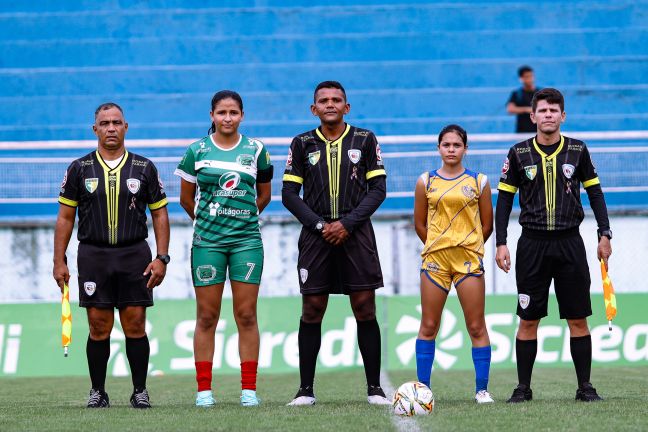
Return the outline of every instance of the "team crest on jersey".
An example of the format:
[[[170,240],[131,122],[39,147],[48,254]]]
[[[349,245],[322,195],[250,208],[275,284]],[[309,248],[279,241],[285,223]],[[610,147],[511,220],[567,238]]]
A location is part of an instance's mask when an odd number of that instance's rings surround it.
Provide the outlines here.
[[[312,152],[308,154],[308,159],[311,165],[315,165],[319,162],[320,158],[320,151],[318,150],[319,151]]]
[[[530,302],[530,298],[528,295],[524,294],[520,294],[518,295],[519,299],[519,304],[522,309],[526,309],[529,306]]]
[[[141,183],[139,179],[132,178],[128,178],[126,182],[127,187],[129,191],[133,194],[135,194],[139,191]]]
[[[215,279],[217,272],[216,268],[212,265],[202,265],[197,267],[195,273],[198,280],[202,282],[209,282]]]
[[[97,188],[99,183],[98,178],[87,178],[89,179],[85,179],[85,186],[89,193],[93,193]]]
[[[571,178],[575,171],[575,167],[573,165],[569,164],[564,164],[563,163],[562,168],[563,173],[567,179],[571,179]]]
[[[237,163],[238,163],[243,166],[250,166],[252,165],[254,160],[254,156],[249,154],[242,154],[238,156],[237,157]]]
[[[308,277],[308,270],[304,268],[301,268],[299,271],[301,281],[303,282],[301,283],[305,283]]]
[[[471,199],[475,198],[476,194],[476,193],[475,189],[468,185],[464,185],[462,188],[462,192],[467,198]]]
[[[88,296],[92,296],[95,293],[96,289],[96,283],[94,282],[85,282],[84,285],[84,289],[85,291]]]
[[[348,150],[348,156],[351,161],[353,164],[357,164],[359,162],[361,155],[361,151],[358,149],[352,149]]]
[[[532,165],[528,166],[525,166],[524,168],[526,176],[531,180],[534,180],[537,174],[537,165]]]

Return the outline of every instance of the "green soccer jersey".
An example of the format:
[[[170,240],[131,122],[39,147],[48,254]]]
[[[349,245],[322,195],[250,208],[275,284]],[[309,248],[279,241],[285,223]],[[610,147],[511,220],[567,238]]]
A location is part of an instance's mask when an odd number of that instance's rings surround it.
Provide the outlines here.
[[[258,209],[256,203],[256,182],[270,182],[272,170],[270,156],[262,142],[241,135],[239,141],[233,148],[225,149],[221,147],[209,136],[191,144],[175,171],[176,175],[189,182],[197,184],[193,246],[204,247],[259,246],[261,242],[258,220]]]

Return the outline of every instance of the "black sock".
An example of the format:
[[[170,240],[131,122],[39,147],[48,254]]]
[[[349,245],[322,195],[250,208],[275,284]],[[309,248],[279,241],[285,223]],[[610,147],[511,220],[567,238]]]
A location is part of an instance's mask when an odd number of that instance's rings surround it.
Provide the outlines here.
[[[300,387],[304,389],[308,387],[313,388],[316,364],[321,342],[321,323],[307,323],[300,319],[300,324],[298,336],[299,357],[300,375],[301,383]]]
[[[92,340],[89,335],[87,342],[86,352],[90,377],[93,389],[104,391],[105,389],[106,372],[110,353],[110,338],[103,340]]]
[[[380,386],[381,350],[381,342],[380,329],[376,319],[365,321],[357,321],[357,328],[358,344],[363,360],[366,378],[368,386]]]
[[[519,383],[530,387],[531,377],[534,364],[537,352],[537,339],[529,340],[521,340],[516,338],[516,349],[517,365],[518,381]]]
[[[133,385],[135,390],[140,391],[146,388],[146,382],[150,351],[149,341],[146,335],[140,338],[130,338],[126,337],[126,352],[131,371]]]
[[[570,337],[570,349],[573,361],[576,371],[577,379],[579,388],[584,382],[590,382],[591,365],[592,357],[592,348],[591,335],[585,335],[587,336],[575,337]]]

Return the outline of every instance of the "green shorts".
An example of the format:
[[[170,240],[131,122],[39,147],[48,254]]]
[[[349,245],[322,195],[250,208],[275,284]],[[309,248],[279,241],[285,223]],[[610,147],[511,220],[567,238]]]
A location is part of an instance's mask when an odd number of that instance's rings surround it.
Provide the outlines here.
[[[225,281],[228,268],[230,281],[235,281],[253,284],[260,284],[263,268],[264,254],[262,246],[244,246],[224,248],[220,247],[199,247],[193,246],[191,252],[192,277],[194,286],[204,286],[222,283]]]

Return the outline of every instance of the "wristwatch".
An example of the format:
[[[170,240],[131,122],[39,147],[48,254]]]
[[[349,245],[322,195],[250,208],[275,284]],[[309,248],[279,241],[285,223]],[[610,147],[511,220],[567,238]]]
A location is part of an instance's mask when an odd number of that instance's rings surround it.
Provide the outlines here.
[[[612,232],[609,228],[608,230],[598,231],[597,230],[598,238],[599,242],[601,238],[601,237],[605,236],[606,237],[610,240],[612,239]]]
[[[318,221],[315,226],[315,230],[321,233],[324,227],[324,221]]]
[[[164,255],[160,254],[159,253],[156,257],[156,259],[160,260],[163,264],[167,265],[170,261],[170,256],[165,254]]]

